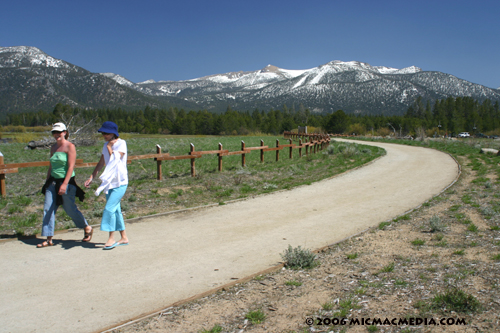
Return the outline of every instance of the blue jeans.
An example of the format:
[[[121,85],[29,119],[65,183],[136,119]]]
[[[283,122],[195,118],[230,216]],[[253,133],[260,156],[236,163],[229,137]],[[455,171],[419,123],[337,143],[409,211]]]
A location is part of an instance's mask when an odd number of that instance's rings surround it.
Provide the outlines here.
[[[54,236],[55,220],[55,215],[59,207],[56,203],[56,194],[54,182],[46,189],[45,196],[44,210],[43,217],[42,236]],[[82,213],[78,209],[75,202],[76,188],[75,186],[68,184],[67,186],[66,193],[62,195],[63,203],[62,205],[65,211],[70,217],[78,228],[85,228],[88,224]]]
[[[103,213],[101,225],[100,230],[105,231],[111,232],[116,231],[121,231],[125,230],[125,226],[123,216],[122,217],[120,202],[126,191],[128,185],[123,185],[119,187],[109,190],[105,197],[107,201]]]

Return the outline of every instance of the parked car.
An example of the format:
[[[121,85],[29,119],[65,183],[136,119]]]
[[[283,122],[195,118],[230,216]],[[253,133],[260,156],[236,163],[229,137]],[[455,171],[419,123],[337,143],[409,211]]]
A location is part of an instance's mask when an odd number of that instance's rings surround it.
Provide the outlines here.
[[[490,137],[482,133],[478,133],[474,135],[476,136],[474,137],[479,138],[488,138]]]
[[[467,132],[462,132],[457,135],[461,138],[465,138],[470,137],[470,134]]]

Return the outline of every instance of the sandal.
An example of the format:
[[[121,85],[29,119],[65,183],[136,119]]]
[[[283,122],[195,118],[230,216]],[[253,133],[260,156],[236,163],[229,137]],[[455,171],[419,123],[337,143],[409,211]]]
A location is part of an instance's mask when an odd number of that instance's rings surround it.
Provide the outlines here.
[[[50,246],[54,246],[54,243],[51,241],[47,241],[47,240],[39,244],[37,244],[37,248],[42,248]]]
[[[83,237],[82,242],[90,242],[92,238],[93,234],[93,227],[90,232],[84,232],[84,239]]]

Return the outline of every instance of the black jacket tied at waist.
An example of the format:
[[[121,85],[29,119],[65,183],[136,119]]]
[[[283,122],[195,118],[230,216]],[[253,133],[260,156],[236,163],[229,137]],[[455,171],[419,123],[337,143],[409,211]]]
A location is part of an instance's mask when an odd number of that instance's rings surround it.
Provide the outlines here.
[[[56,202],[57,205],[62,205],[63,201],[62,196],[58,194],[61,185],[64,181],[64,178],[57,179],[51,176],[45,183],[42,188],[41,193],[45,195],[46,190],[51,184],[55,182]],[[72,185],[76,187],[76,197],[78,197],[81,202],[83,202],[85,197],[85,192],[77,185],[75,181],[75,177],[71,177],[69,181],[68,185]]]

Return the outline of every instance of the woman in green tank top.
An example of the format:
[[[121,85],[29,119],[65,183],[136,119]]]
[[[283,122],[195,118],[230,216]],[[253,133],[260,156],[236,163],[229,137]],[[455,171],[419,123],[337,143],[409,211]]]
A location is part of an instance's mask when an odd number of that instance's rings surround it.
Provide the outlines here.
[[[43,216],[42,235],[47,237],[47,240],[37,245],[38,248],[41,248],[54,245],[52,239],[54,234],[55,224],[55,214],[58,208],[62,205],[66,213],[70,216],[77,227],[84,229],[84,235],[83,242],[88,242],[92,240],[93,230],[76,206],[75,199],[77,195],[82,202],[85,193],[79,188],[74,179],[75,174],[74,169],[76,161],[76,150],[74,144],[68,141],[68,132],[66,126],[62,123],[57,123],[53,125],[52,134],[56,142],[51,148],[50,159],[50,166],[47,174],[47,178],[42,190],[45,195],[44,212]]]
[[[64,152],[58,151],[56,151],[50,158],[51,176],[58,179],[65,178],[67,174],[69,166],[68,161],[68,154]],[[73,171],[71,175],[71,177],[75,177],[75,172]]]

